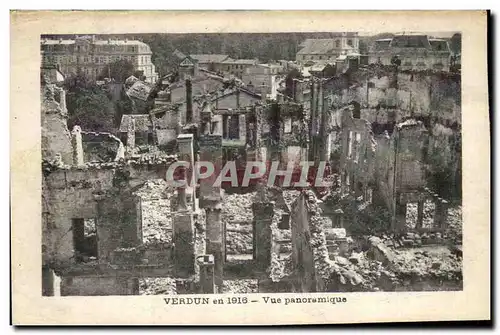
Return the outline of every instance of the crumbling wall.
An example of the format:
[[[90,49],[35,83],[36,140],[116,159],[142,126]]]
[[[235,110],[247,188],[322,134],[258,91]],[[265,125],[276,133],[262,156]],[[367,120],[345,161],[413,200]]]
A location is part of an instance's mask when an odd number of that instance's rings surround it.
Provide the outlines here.
[[[366,120],[354,118],[351,108],[347,108],[342,111],[341,151],[342,150],[340,159],[341,179],[342,186],[344,191],[351,191],[360,195],[365,194],[369,186],[374,180],[374,168],[373,160],[376,147],[376,143],[373,136],[370,125]]]
[[[314,255],[311,244],[311,233],[309,229],[310,221],[310,211],[306,203],[306,193],[302,193],[292,206],[291,213],[292,251],[292,261],[295,271],[294,276],[296,276],[298,283],[297,289],[301,292],[316,292],[316,279]]]
[[[375,137],[377,144],[375,154],[375,178],[377,187],[376,192],[374,195],[374,203],[383,204],[390,210],[394,204],[392,202],[394,190],[395,156],[394,147],[394,142],[387,133]]]
[[[158,145],[161,146],[171,146],[174,144],[178,134],[180,133],[181,115],[181,105],[176,105],[169,108],[164,111],[160,110],[156,112],[152,113],[151,118]]]
[[[422,123],[414,120],[409,120],[397,125],[391,137],[387,133],[376,136],[375,167],[375,178],[377,187],[376,192],[375,202],[379,204],[384,204],[390,211],[394,210],[394,202],[398,192],[403,192],[423,189],[427,184],[425,152],[425,148],[427,141],[427,132]]]
[[[121,158],[124,158],[124,153],[125,149],[123,143],[115,136],[109,133],[85,132],[82,131],[82,142],[85,162],[106,162],[115,161]]]
[[[439,124],[435,124],[430,130],[430,134],[427,149],[427,155],[426,159],[428,163],[431,186],[437,193],[447,198],[461,198],[462,174],[462,161],[461,128],[456,129]]]
[[[55,99],[54,95],[58,93],[59,88],[51,84],[42,85],[41,100],[42,101],[41,108],[42,146],[42,158],[49,160],[54,160],[59,154],[63,162],[68,163],[72,163],[72,156],[71,135],[67,125],[67,113]]]
[[[72,223],[72,219],[77,218],[97,218],[97,204],[94,197],[93,192],[99,189],[103,190],[112,187],[112,170],[99,170],[92,173],[87,173],[84,171],[70,171],[61,170],[51,173],[45,177],[45,187],[43,190],[44,197],[47,205],[47,213],[49,225],[49,244],[47,250],[51,260],[60,263],[70,262],[74,255],[73,244]]]
[[[140,209],[137,205],[138,200],[133,194],[134,189],[140,186],[150,179],[164,178],[166,170],[174,158],[170,157],[159,161],[157,165],[149,165],[145,162],[138,160],[135,165],[130,162],[120,162],[97,164],[88,164],[78,168],[74,168],[44,164],[43,169],[44,173],[42,193],[44,215],[45,221],[44,238],[47,257],[49,261],[62,264],[72,263],[74,259],[72,224],[72,219],[95,219],[98,231],[99,259],[106,260],[113,248],[136,244],[138,237],[137,225],[140,215]]]
[[[371,66],[367,68],[361,68],[355,71],[332,78],[325,85],[325,96],[332,96],[334,103],[340,106],[356,101],[364,108],[368,108],[370,112],[362,117],[373,123],[374,112],[383,109],[399,109],[394,121],[400,122],[405,118],[412,116],[438,118],[440,122],[461,123],[461,80],[460,75],[448,73],[425,71],[398,71],[392,66]]]
[[[427,132],[422,123],[413,120],[409,120],[397,125],[393,140],[396,141],[397,169],[397,188],[400,190],[415,190],[423,188],[426,184],[424,153],[424,148],[427,144]]]

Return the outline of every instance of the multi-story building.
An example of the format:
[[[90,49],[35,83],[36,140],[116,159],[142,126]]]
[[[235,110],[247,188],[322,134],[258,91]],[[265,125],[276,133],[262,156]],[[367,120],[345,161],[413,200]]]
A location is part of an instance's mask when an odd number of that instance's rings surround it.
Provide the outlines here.
[[[145,77],[147,82],[154,83],[158,78],[155,67],[151,60],[152,53],[150,47],[146,44],[137,40],[117,40],[109,39],[105,40],[97,39],[93,36],[86,36],[73,39],[42,39],[41,43],[42,65],[56,65],[64,75],[76,74],[79,69],[90,79],[95,80],[103,74],[110,63],[120,60],[127,60],[134,64],[136,70],[141,72]]]
[[[251,90],[256,92],[260,94],[270,94],[272,98],[276,95],[277,85],[280,79],[280,75],[283,71],[284,67],[279,64],[256,64],[245,69],[245,71],[242,75],[242,80]]]
[[[376,63],[386,65],[390,65],[392,60],[396,55],[401,62],[401,70],[427,70],[429,69],[443,71],[450,71],[450,59],[451,53],[448,42],[443,39],[436,39],[424,34],[402,34],[396,35],[392,38],[382,39],[376,40],[369,52],[369,63]]]
[[[333,37],[328,39],[308,39],[300,45],[301,49],[297,52],[296,61],[301,62],[305,62],[311,60],[334,60],[342,54],[348,54],[359,53],[359,37],[357,32],[342,32],[333,34]]]
[[[222,72],[241,78],[246,71],[246,69],[256,65],[259,61],[256,59],[226,59],[222,64]]]
[[[197,61],[199,67],[213,72],[222,72],[224,68],[224,61],[230,60],[229,55],[221,54],[190,54],[190,58]]]

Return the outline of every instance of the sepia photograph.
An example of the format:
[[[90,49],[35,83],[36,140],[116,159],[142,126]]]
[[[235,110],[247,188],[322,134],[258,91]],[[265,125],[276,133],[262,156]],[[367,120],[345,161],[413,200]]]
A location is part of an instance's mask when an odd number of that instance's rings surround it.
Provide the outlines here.
[[[113,295],[211,293],[314,292],[462,290],[461,119],[460,32],[419,33],[407,32],[359,36],[358,32],[327,32],[310,34],[182,34],[41,36],[43,213],[43,295]]]
[[[328,29],[258,32],[184,32],[90,31],[86,29],[56,32],[45,30],[32,40],[38,50],[39,82],[39,138],[40,212],[39,244],[41,267],[38,278],[39,294],[47,302],[70,296],[155,296],[164,305],[211,305],[302,304],[347,306],[351,293],[417,292],[457,294],[464,291],[464,241],[469,239],[464,231],[463,123],[462,42],[466,33],[461,28],[437,30],[431,25],[423,29]]]

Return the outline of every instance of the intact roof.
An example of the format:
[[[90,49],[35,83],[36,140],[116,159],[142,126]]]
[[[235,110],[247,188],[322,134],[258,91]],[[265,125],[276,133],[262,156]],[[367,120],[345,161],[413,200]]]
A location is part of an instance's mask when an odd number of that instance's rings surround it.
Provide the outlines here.
[[[257,60],[253,59],[228,59],[222,62],[225,64],[236,64],[249,65],[253,65],[257,63]]]
[[[354,49],[353,47],[349,46],[340,47],[336,47],[336,39],[308,39],[303,44],[303,48],[297,54],[322,54],[320,55],[327,54],[333,54],[337,52],[342,49]]]
[[[443,39],[429,39],[429,42],[434,51],[446,51],[450,52],[450,50],[449,45],[447,41]]]
[[[423,48],[430,49],[430,46],[427,35],[397,35],[393,37],[391,43],[391,47],[404,48]]]
[[[221,63],[230,57],[228,55],[220,54],[191,54],[190,56],[191,58],[196,60],[200,63]]]
[[[448,52],[450,51],[448,42],[443,39],[428,38],[428,36],[420,34],[419,35],[413,34],[409,35],[405,34],[406,35],[397,35],[392,38],[382,39],[376,40],[372,48],[372,51],[386,51],[392,48],[411,48],[428,49],[428,50]]]
[[[374,51],[380,51],[387,50],[390,48],[390,44],[392,40],[393,39],[379,39],[381,40],[376,40],[373,47]]]
[[[358,33],[356,32],[332,32],[334,33],[329,33],[330,36],[335,37],[358,37]],[[311,41],[317,40],[319,39],[309,38],[311,39],[307,39],[298,46],[300,47],[305,47]],[[322,39],[325,40],[332,40],[331,38],[329,39]]]
[[[144,132],[150,131],[150,127],[152,127],[152,123],[148,114],[144,114],[134,115],[127,114],[122,116],[122,119],[120,125],[119,132],[128,132],[128,127],[130,123],[133,120],[135,120],[135,131]]]
[[[172,55],[180,60],[184,60],[182,59],[186,58],[186,55],[177,49],[175,49],[175,50],[172,54]]]
[[[79,38],[79,40],[87,40],[92,43],[98,45],[137,45],[144,46],[149,48],[149,45],[141,41],[137,40],[127,40],[105,39],[97,39],[93,40],[93,41],[89,39]],[[75,44],[76,40],[74,39],[43,39],[40,44],[46,45],[69,44]]]

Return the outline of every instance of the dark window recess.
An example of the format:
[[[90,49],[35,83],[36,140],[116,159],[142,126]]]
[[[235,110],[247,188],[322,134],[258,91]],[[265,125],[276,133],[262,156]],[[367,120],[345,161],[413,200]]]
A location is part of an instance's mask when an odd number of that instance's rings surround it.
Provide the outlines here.
[[[154,139],[152,131],[151,133],[150,131],[147,135],[147,140],[149,145],[153,145],[154,143]]]
[[[239,119],[238,115],[232,115],[229,120],[228,138],[231,139],[239,139]]]
[[[127,144],[127,133],[120,133],[120,139],[124,146],[128,145]]]
[[[353,111],[353,118],[358,119],[360,119],[361,114],[360,105],[358,102],[353,101],[352,104],[354,108]]]
[[[228,122],[229,116],[227,115],[223,115],[223,138],[227,138],[228,136]]]
[[[278,224],[278,228],[281,229],[290,229],[290,215],[288,214],[283,214],[279,223]]]
[[[136,146],[143,145],[147,144],[147,140],[145,134],[142,132],[135,132],[135,142]]]
[[[74,218],[76,219],[72,219],[73,244],[74,250],[74,257],[77,262],[84,262],[97,259],[98,254],[97,241],[97,233],[95,220],[93,219]]]

